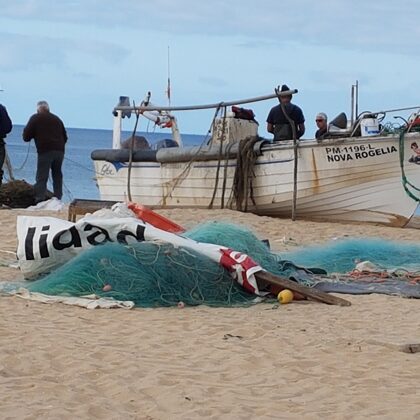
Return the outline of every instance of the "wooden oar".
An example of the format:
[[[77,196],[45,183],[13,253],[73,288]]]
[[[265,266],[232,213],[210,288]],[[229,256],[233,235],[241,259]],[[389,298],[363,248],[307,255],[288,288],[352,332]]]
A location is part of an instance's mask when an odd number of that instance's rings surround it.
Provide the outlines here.
[[[274,275],[266,271],[260,271],[254,274],[257,281],[261,281],[266,284],[270,284],[279,286],[286,289],[296,292],[313,300],[333,305],[346,306],[350,306],[351,302],[324,292],[317,289],[301,285],[295,282],[285,278]]]

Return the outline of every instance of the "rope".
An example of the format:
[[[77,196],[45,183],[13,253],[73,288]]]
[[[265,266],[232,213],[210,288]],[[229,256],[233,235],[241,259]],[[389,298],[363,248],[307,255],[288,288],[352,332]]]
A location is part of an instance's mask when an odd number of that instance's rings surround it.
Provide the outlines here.
[[[258,155],[254,150],[255,143],[261,139],[257,136],[253,137],[248,137],[240,141],[237,156],[237,163],[234,176],[232,188],[232,196],[229,204],[230,208],[236,207],[236,210],[246,212],[248,209],[248,198],[251,198],[253,204],[255,205],[255,201],[253,195],[253,185],[252,181],[255,176],[254,170],[254,166],[257,159]]]
[[[229,165],[229,160],[230,152],[232,148],[234,145],[233,141],[227,145],[226,149],[225,160],[223,176],[222,192],[221,201],[221,206],[222,210],[224,207],[224,203],[226,190],[227,178],[227,173]],[[232,189],[231,192],[230,197],[231,199],[232,193]]]
[[[5,159],[4,163],[6,167],[9,174],[9,178],[13,181],[15,180],[13,173],[13,170],[9,155],[7,152],[7,150],[5,147]]]
[[[223,108],[222,127],[222,134],[220,138],[218,161],[215,178],[215,182],[212,197],[210,202],[208,206],[209,209],[212,209],[217,191],[219,180],[219,176],[221,161],[223,149],[223,144],[225,140],[226,114],[226,107]],[[222,207],[223,209],[223,205],[222,203]]]
[[[101,174],[94,169],[88,167],[79,163],[79,162],[73,160],[65,156],[64,155],[64,160],[66,160],[79,167],[95,174],[96,175],[98,175]]]
[[[209,144],[210,142],[208,138],[212,131],[212,127],[214,127],[215,121],[217,117],[219,112],[223,105],[222,101],[218,107],[215,111],[214,115],[206,136],[198,148],[196,153],[192,157],[183,170],[177,177],[170,181],[165,184],[168,188],[168,192],[162,197],[162,202],[165,202],[166,199],[185,178],[189,173],[191,169],[193,164],[196,160],[196,158],[199,154],[204,146]]]
[[[26,156],[21,166],[17,168],[13,168],[14,172],[22,170],[25,166],[27,162],[29,157],[29,153],[31,145],[31,142],[28,142],[28,144]]]
[[[132,169],[133,157],[134,141],[140,114],[140,111],[135,111],[136,118],[132,134],[130,143],[129,156],[128,170],[127,179],[127,188],[128,200],[132,202],[131,187],[131,171]],[[133,101],[133,106],[135,106],[134,102]]]

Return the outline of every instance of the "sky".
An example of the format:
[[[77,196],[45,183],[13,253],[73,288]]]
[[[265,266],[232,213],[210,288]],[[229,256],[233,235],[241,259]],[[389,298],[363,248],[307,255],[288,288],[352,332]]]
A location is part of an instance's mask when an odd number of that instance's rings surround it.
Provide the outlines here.
[[[285,2],[281,0],[205,0],[127,0],[119,2],[106,0],[0,0],[0,102],[6,106],[15,124],[25,124],[35,109],[37,100],[48,100],[52,111],[60,116],[68,127],[112,129],[112,111],[120,95],[126,95],[138,105],[149,90],[152,94],[152,102],[167,105],[168,53],[169,47],[172,106],[195,105],[243,99],[272,93],[277,85],[285,84],[299,91],[293,98],[293,102],[301,107],[306,119],[307,139],[314,135],[316,113],[322,111],[331,118],[343,111],[350,115],[350,86],[359,80],[359,111],[376,111],[420,105],[420,8],[416,0],[382,1],[350,0],[298,0]],[[211,123],[213,111],[176,114],[182,133],[205,134]],[[260,124],[259,135],[268,136],[265,123],[268,112],[278,102],[274,100],[243,106],[253,109]],[[134,123],[133,119],[124,122],[124,128],[131,131]],[[139,130],[146,130],[146,122],[141,122]]]

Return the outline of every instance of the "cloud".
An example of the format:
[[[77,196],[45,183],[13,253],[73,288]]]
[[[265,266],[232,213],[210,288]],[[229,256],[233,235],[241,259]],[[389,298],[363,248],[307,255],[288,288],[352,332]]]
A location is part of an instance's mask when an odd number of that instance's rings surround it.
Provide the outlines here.
[[[48,42],[41,42],[33,37],[4,33],[0,33],[2,41],[0,45],[0,55],[2,59],[0,62],[0,70],[7,71],[16,71],[36,68],[40,66],[52,64],[57,65],[62,62],[65,54],[64,50],[55,48],[53,39]]]
[[[200,79],[199,77],[199,82],[203,84],[208,86],[213,87],[219,88],[224,87],[228,85],[227,81],[223,79],[215,77],[201,77]]]
[[[268,0],[261,2],[242,0],[215,0],[204,2],[193,0],[179,0],[175,1],[163,0],[146,1],[128,0],[117,4],[113,1],[97,0],[63,0],[59,2],[48,0],[16,0],[2,6],[2,18],[35,19],[45,21],[83,23],[105,27],[115,27],[163,32],[179,34],[225,35],[254,38],[278,44],[294,42],[309,45],[322,45],[369,51],[380,50],[391,50],[395,53],[413,53],[413,41],[420,35],[418,5],[416,0],[369,2],[362,0],[337,0],[333,2],[325,0],[296,0],[285,7],[284,3],[277,0]]]
[[[34,36],[6,33],[0,33],[0,37],[2,41],[0,45],[0,55],[2,59],[0,62],[0,71],[16,71],[32,69],[33,70],[47,66],[53,66],[57,68],[62,68],[69,64],[69,57],[74,53],[81,54],[91,58],[102,60],[106,62],[114,62],[123,58],[128,55],[128,51],[121,47],[104,42],[76,40],[38,36]]]
[[[287,4],[277,0],[254,1],[246,0],[176,0],[125,0],[119,3],[109,0],[0,0],[0,80],[8,92],[29,95],[31,100],[52,95],[57,106],[68,107],[68,115],[80,126],[79,114],[74,111],[82,99],[109,116],[108,107],[121,92],[142,99],[144,90],[152,90],[157,102],[163,101],[167,75],[167,45],[171,48],[172,103],[207,103],[265,94],[270,87],[285,83],[300,90],[297,99],[310,116],[320,110],[333,114],[335,108],[344,109],[348,104],[350,86],[358,78],[368,107],[377,108],[374,98],[379,97],[382,102],[399,100],[411,103],[416,101],[418,57],[416,43],[420,36],[419,14],[417,0],[383,1],[341,0],[296,0]],[[261,121],[265,121],[268,103],[254,104]],[[199,126],[194,117],[188,124]],[[403,94],[396,96],[395,85]],[[16,113],[23,106],[16,104]],[[73,106],[66,105],[72,100]]]

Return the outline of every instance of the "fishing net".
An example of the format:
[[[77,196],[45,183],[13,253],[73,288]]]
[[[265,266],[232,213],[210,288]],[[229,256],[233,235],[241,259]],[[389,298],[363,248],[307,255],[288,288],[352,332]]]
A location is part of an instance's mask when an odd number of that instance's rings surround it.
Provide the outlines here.
[[[200,242],[218,244],[248,255],[263,268],[270,272],[296,281],[307,286],[313,286],[315,283],[310,274],[313,273],[319,273],[326,274],[325,271],[308,264],[305,269],[303,264],[297,265],[289,258],[283,259],[281,255],[271,252],[267,242],[259,240],[253,232],[244,227],[232,224],[219,222],[210,222],[201,225],[185,233],[185,236]]]
[[[139,307],[173,306],[181,302],[187,305],[230,306],[247,306],[256,302],[255,296],[245,291],[231,276],[225,269],[205,256],[187,249],[166,243],[141,242],[130,245],[112,243],[98,246],[86,251],[44,278],[33,283],[27,289],[49,295],[82,296],[93,294],[102,297],[133,301]],[[312,287],[318,287],[327,281],[324,277],[328,272],[345,273],[353,269],[357,261],[368,260],[382,267],[404,267],[408,269],[419,265],[420,246],[413,244],[387,243],[379,240],[348,240],[321,247],[311,247],[280,255],[270,251],[269,247],[246,228],[226,223],[215,222],[202,224],[184,235],[196,241],[218,244],[247,254],[269,272],[294,280],[301,284]],[[413,296],[419,293],[419,286],[415,286],[404,293],[408,296]],[[363,286],[362,292],[367,293],[380,289]],[[335,285],[327,285],[326,291],[340,291]],[[347,293],[351,293],[352,285],[350,285],[341,291]],[[401,293],[395,288],[390,293]],[[305,269],[301,267],[319,267]]]
[[[415,243],[403,243],[380,240],[381,239],[348,239],[338,241],[325,245],[308,247],[284,254],[282,255],[297,264],[305,266],[314,266],[319,267],[325,270],[329,273],[345,273],[354,269],[356,264],[362,261],[369,261],[383,269],[387,269],[404,268],[408,270],[420,270],[420,245]]]
[[[223,222],[209,222],[200,225],[188,231],[182,235],[199,242],[217,244],[251,256],[255,261],[268,270],[274,269],[277,265],[280,258],[278,255],[271,253],[267,243],[259,240],[255,234],[245,227]]]
[[[35,194],[33,185],[30,184],[23,180],[13,180],[6,183],[3,183],[0,187],[0,204],[13,208],[26,208],[35,204]],[[53,194],[47,190],[46,199],[52,198]]]
[[[208,258],[192,251],[166,243],[140,242],[132,245],[110,244],[95,247],[83,253],[52,273],[28,287],[30,291],[51,295],[82,296],[92,294],[102,297],[133,301],[139,307],[173,306],[181,302],[188,305],[205,304],[211,306],[219,306],[248,305],[253,303],[255,296],[245,291],[230,275],[226,270]],[[104,292],[104,286],[112,289]]]
[[[172,306],[182,302],[188,305],[205,304],[209,306],[219,306],[248,305],[254,303],[256,296],[244,290],[225,269],[205,256],[187,249],[166,243],[141,242],[130,245],[110,244],[98,246],[84,252],[57,270],[27,287],[30,291],[53,295],[82,296],[92,294],[102,297],[110,297],[120,300],[130,300],[141,307]],[[279,256],[270,252],[269,248],[247,229],[224,223],[208,223],[189,232],[185,235],[197,241],[218,244],[247,254],[270,272],[293,278],[301,278],[305,282],[305,273],[287,262],[281,261]],[[109,291],[103,291],[105,286],[110,287]]]

